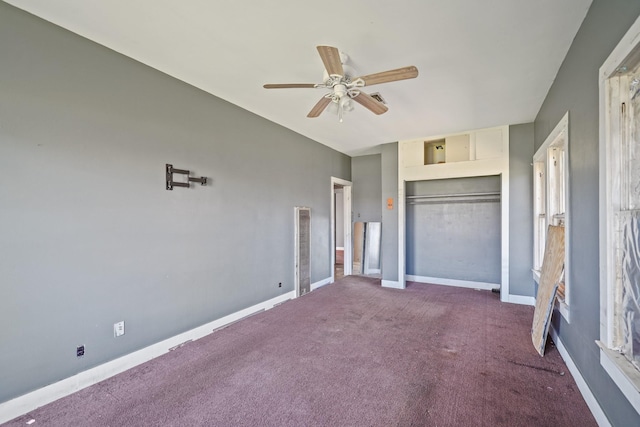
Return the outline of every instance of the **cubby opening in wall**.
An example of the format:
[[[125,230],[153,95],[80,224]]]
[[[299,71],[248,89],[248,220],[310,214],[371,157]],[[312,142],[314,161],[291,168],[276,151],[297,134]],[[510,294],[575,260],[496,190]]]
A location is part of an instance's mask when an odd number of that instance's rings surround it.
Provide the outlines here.
[[[471,147],[469,134],[462,134],[439,139],[424,141],[424,165],[440,164],[445,163],[450,163],[471,160]]]
[[[424,165],[428,165],[435,164],[445,163],[446,159],[446,139],[437,139],[439,140],[424,141]]]

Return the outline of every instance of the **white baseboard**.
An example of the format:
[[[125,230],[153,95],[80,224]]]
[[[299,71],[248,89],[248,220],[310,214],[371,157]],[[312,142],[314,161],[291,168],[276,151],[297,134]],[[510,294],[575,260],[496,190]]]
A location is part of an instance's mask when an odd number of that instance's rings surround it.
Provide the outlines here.
[[[500,289],[500,284],[484,282],[469,281],[463,280],[430,277],[410,275],[406,275],[406,280],[415,282],[449,286],[462,287],[467,288],[489,290],[496,289]]]
[[[583,397],[596,421],[600,427],[612,427],[608,419],[590,389],[559,337],[552,324],[548,331],[558,350],[574,379]]]
[[[508,295],[507,300],[506,302],[524,305],[535,306],[536,298],[531,296],[512,295]]]
[[[311,291],[312,291],[321,287],[329,284],[332,283],[332,278],[330,277],[327,278],[322,280],[311,284],[310,287]]]
[[[404,289],[404,287],[399,281],[385,280],[381,280],[381,286],[384,287],[398,289]]]
[[[42,406],[111,377],[164,354],[186,342],[196,340],[210,334],[215,330],[258,312],[270,309],[279,304],[295,297],[295,290],[239,311],[162,341],[114,360],[95,367],[34,391],[0,404],[0,424],[8,421]]]
[[[411,275],[407,275],[405,280],[415,282],[449,286],[462,287],[467,288],[487,290],[500,289],[500,284],[485,282],[468,281],[453,279],[448,279]],[[535,297],[530,296],[512,295],[508,295],[506,302],[524,305],[535,306]]]

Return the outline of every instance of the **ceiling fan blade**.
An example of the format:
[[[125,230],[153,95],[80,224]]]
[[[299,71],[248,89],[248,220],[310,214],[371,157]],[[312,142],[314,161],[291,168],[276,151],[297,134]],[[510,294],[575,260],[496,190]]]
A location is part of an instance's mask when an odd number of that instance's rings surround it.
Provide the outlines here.
[[[418,75],[418,69],[414,66],[405,67],[396,69],[368,75],[359,77],[361,79],[365,82],[365,86],[369,86],[377,84],[401,80],[408,79],[416,78]]]
[[[307,83],[291,83],[289,84],[266,84],[262,86],[266,89],[270,89],[291,88],[315,88],[317,84]]]
[[[307,117],[310,118],[314,118],[319,116],[326,108],[332,101],[331,98],[326,97],[322,97],[319,101],[312,109],[308,114]]]
[[[326,70],[329,75],[337,75],[344,76],[344,72],[341,61],[340,54],[337,48],[329,46],[316,46]]]
[[[360,91],[358,95],[352,98],[352,99],[365,107],[374,113],[378,115],[385,113],[389,109],[385,105],[379,102],[369,95],[361,91]]]

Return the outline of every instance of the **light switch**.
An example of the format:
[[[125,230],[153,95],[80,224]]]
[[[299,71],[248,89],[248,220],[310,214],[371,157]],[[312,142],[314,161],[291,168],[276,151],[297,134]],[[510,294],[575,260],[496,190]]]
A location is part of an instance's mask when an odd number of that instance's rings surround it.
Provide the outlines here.
[[[121,321],[114,324],[114,337],[118,337],[124,335],[125,333],[125,322],[123,321]]]

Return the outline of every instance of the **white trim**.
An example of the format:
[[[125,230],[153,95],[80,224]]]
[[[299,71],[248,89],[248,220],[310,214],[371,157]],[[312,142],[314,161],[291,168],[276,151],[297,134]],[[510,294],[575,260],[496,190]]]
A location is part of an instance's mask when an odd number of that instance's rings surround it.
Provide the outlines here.
[[[344,221],[344,236],[343,273],[346,277],[352,274],[353,261],[352,263],[353,255],[352,224],[352,185],[345,185],[343,188],[343,207],[344,211],[343,215]],[[331,271],[333,274],[333,267]]]
[[[600,340],[597,344],[601,347],[600,364],[638,413],[640,413],[640,397],[638,391],[640,384],[640,376],[637,371],[626,358],[615,354],[614,348],[615,284],[616,273],[614,252],[610,249],[615,247],[614,218],[612,209],[615,199],[612,191],[615,180],[614,173],[614,165],[616,161],[616,145],[611,142],[618,138],[620,123],[611,116],[619,114],[620,92],[617,79],[613,79],[622,65],[632,69],[637,63],[626,63],[639,58],[633,56],[634,50],[640,49],[640,16],[629,29],[600,68],[599,73],[599,176],[599,216],[600,220],[599,227],[600,254],[599,258],[600,274]],[[619,76],[624,79],[624,72]]]
[[[600,82],[600,137],[599,150],[600,158],[599,169],[600,173],[599,186],[599,216],[600,220],[599,227],[600,252],[599,256],[600,272],[600,340],[609,347],[613,347],[614,327],[613,316],[615,304],[613,288],[608,286],[615,281],[615,253],[609,249],[614,247],[615,236],[612,216],[610,210],[613,203],[613,198],[610,190],[613,180],[613,168],[608,166],[612,161],[612,148],[608,141],[615,128],[615,133],[619,136],[619,122],[612,123],[609,107],[612,103],[619,106],[619,89],[616,81],[605,80]],[[607,313],[613,313],[610,318]]]
[[[532,276],[535,282],[539,284],[541,276],[541,271],[539,270],[532,269]]]
[[[339,250],[343,250],[344,252],[344,247],[337,247],[334,249]]]
[[[471,281],[452,279],[410,275],[406,275],[406,280],[414,282],[450,286],[477,289],[488,290],[499,289],[501,284],[495,283]]]
[[[344,244],[342,248],[344,251],[344,263],[343,272],[344,276],[348,276],[352,274],[352,217],[352,182],[339,178],[331,177],[330,200],[330,243],[331,247],[330,264],[330,277],[331,283],[335,281],[335,273],[334,269],[335,261],[335,252],[333,249],[335,245],[335,185],[339,185],[343,187],[342,195],[343,199],[343,216],[344,224],[343,228],[344,236],[343,240]]]
[[[319,288],[329,284],[333,283],[333,281],[332,277],[329,277],[311,284],[310,287],[311,291],[313,291]]]
[[[387,280],[383,280],[385,279],[381,280],[381,286],[383,287],[397,289],[404,289],[404,287],[399,281]]]
[[[549,333],[567,367],[574,379],[585,401],[596,421],[600,427],[610,427],[611,425],[609,421],[594,395],[572,359],[569,353],[564,346],[556,330],[552,325],[549,329]]]
[[[523,305],[534,306],[536,301],[535,297],[531,296],[514,295],[512,294],[513,295],[509,295],[508,299],[506,302]]]
[[[637,387],[637,384],[640,384],[640,372],[630,365],[623,355],[607,348],[603,343],[597,342],[600,348],[600,363],[605,370],[617,385],[623,394],[638,413],[640,413],[640,391]],[[634,378],[633,382],[630,378]]]
[[[549,149],[553,147],[560,147],[563,152],[562,178],[564,182],[563,198],[564,210],[564,224],[565,248],[570,248],[570,230],[571,226],[570,215],[570,196],[569,155],[570,136],[569,131],[569,112],[567,111],[532,157],[534,164],[543,162],[545,178],[545,227],[552,223],[556,206],[552,202],[552,187],[556,188],[555,183],[551,182],[553,177],[549,170]],[[570,309],[569,311],[571,289],[570,280],[570,259],[568,255],[568,250],[565,250],[564,268],[565,286],[565,301],[560,304],[560,312],[567,322],[570,322]],[[538,229],[539,212],[534,212],[533,224],[534,236],[533,265],[536,266],[536,259],[539,253],[539,244],[538,237],[540,233]],[[536,205],[536,198],[539,194],[539,189],[534,188],[534,210]],[[539,271],[533,270],[535,280],[539,283]],[[533,178],[534,186],[538,182],[535,175],[536,171],[534,166],[533,171]],[[558,143],[561,138],[562,144]]]
[[[406,183],[403,176],[403,170],[402,147],[400,143],[398,145],[398,196],[397,200],[398,214],[398,278],[397,285],[393,285],[398,289],[406,289],[406,281],[405,277],[406,271],[405,258],[406,242],[406,229],[405,225],[406,213],[405,214],[406,206],[405,193]]]
[[[509,272],[510,266],[509,247],[510,225],[509,219],[510,213],[509,205],[510,195],[509,160],[509,146],[510,142],[509,127],[505,126],[503,130],[503,156],[501,160],[502,167],[501,178],[501,247],[501,286],[500,299],[504,302],[508,302],[510,297],[510,291]]]
[[[59,381],[8,401],[0,404],[0,424],[6,422],[31,411],[132,368],[164,354],[186,342],[199,339],[212,333],[216,330],[251,315],[271,308],[295,297],[295,291],[291,291],[208,323],[116,359]]]
[[[568,132],[569,118],[569,114],[568,110],[559,122],[547,137],[543,143],[536,152],[533,157],[535,161],[544,161],[546,157],[546,152],[548,148],[550,148],[555,141],[566,129]],[[565,134],[565,138],[569,137]]]
[[[608,142],[611,134],[617,131],[618,123],[610,123],[610,104],[620,105],[617,101],[618,90],[610,90],[610,79],[640,43],[640,16],[630,28],[611,53],[599,70],[599,155],[600,161],[599,165],[600,177],[599,183],[600,199],[599,213],[600,219],[599,235],[600,241],[600,314],[601,342],[605,343],[607,347],[612,347],[613,333],[613,325],[606,313],[613,313],[613,293],[608,284],[614,277],[615,261],[613,255],[609,249],[613,246],[613,220],[610,210],[612,203],[612,195],[609,189],[614,179],[609,165],[612,161],[612,147]],[[611,99],[612,95],[616,99]]]
[[[612,76],[629,56],[640,42],[640,16],[630,28],[611,53],[600,69],[600,82],[605,81]]]

